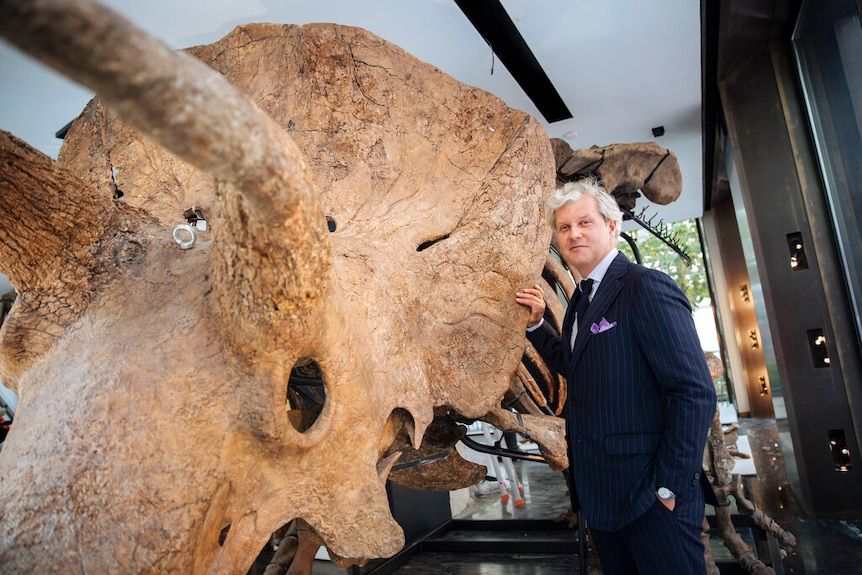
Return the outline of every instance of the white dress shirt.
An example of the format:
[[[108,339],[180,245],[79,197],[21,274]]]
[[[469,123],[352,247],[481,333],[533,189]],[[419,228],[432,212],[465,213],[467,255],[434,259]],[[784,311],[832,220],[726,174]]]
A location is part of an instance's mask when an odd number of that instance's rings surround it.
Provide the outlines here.
[[[585,279],[589,278],[593,280],[592,290],[589,296],[591,302],[595,296],[598,287],[612,262],[619,252],[617,248],[612,248],[600,262],[596,266]],[[577,318],[575,318],[570,344],[570,348],[574,348],[574,341],[578,330]],[[528,327],[526,331],[531,332],[542,326],[544,319],[543,317],[535,326]]]
[[[619,252],[617,248],[612,248],[609,252],[596,266],[585,279],[593,279],[592,291],[589,295],[589,302],[593,300],[601,282],[611,263]],[[574,343],[578,330],[578,318],[575,318],[570,343],[570,349],[574,349]]]

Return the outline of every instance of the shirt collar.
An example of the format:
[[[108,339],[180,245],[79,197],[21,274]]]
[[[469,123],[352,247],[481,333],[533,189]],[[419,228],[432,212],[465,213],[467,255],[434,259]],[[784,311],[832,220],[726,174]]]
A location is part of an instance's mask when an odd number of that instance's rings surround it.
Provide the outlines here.
[[[601,282],[612,262],[620,251],[613,247],[609,252],[596,266],[587,277],[594,280],[594,286],[596,286]],[[594,287],[592,292],[595,293],[595,287]]]

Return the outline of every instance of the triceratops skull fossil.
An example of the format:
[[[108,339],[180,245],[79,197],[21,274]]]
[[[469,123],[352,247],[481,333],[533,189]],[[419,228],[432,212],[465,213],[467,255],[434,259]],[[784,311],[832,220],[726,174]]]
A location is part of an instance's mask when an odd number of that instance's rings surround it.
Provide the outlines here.
[[[389,513],[384,485],[394,457],[383,457],[404,420],[416,448],[436,412],[450,410],[474,419],[497,407],[523,355],[526,314],[512,299],[517,288],[532,282],[545,258],[549,235],[541,223],[543,198],[554,185],[554,160],[547,136],[535,120],[477,89],[467,87],[364,30],[336,25],[252,25],[240,27],[215,44],[178,54],[102,7],[85,0],[0,1],[0,34],[99,94],[72,127],[56,163],[6,133],[0,137],[0,267],[18,291],[16,304],[0,331],[0,378],[21,395],[16,419],[0,457],[0,561],[6,572],[130,573],[245,572],[273,530],[299,516],[309,523],[336,554],[352,558],[389,556],[403,546],[402,532]],[[293,367],[313,360],[326,381],[326,402],[317,420],[302,432],[288,422],[286,390]],[[171,235],[185,207],[202,208],[210,224],[191,249],[181,250]]]

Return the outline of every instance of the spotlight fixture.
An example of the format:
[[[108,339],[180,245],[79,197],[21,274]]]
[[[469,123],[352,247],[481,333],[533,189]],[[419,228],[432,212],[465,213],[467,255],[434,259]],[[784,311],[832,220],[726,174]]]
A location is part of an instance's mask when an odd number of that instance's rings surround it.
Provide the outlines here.
[[[665,134],[665,130],[664,126],[659,126],[652,128],[652,133],[655,138],[662,136]]]

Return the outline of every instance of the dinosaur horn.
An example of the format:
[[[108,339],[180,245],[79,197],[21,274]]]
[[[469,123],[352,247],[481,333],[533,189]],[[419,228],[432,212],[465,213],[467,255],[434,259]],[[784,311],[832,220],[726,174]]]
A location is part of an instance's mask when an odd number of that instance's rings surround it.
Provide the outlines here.
[[[96,92],[119,116],[171,152],[214,177],[220,184],[227,231],[215,237],[220,244],[237,242],[236,232],[243,230],[250,219],[253,223],[245,246],[219,255],[224,265],[215,272],[216,291],[230,300],[239,281],[247,294],[280,294],[270,307],[292,315],[305,309],[323,289],[331,258],[326,225],[313,184],[297,145],[283,130],[225,78],[191,56],[175,50],[132,25],[125,18],[90,0],[1,0],[0,5],[0,34],[20,49]],[[280,266],[285,272],[256,273],[237,278],[235,271],[260,266],[260,246],[265,246],[270,267]],[[245,306],[260,307],[257,302],[244,302]],[[222,302],[229,306],[243,302]]]

